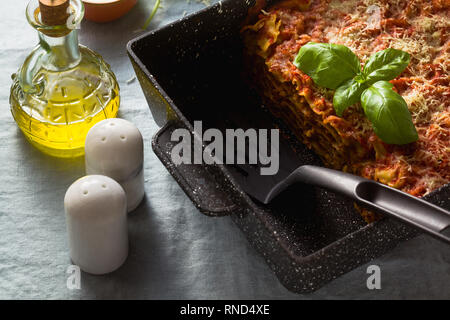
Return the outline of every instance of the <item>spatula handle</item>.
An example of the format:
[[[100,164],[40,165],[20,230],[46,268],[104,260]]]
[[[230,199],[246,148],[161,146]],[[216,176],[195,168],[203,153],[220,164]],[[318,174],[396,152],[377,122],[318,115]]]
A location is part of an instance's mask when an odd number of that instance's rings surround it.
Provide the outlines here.
[[[292,173],[288,180],[301,182],[324,188],[344,195],[362,204],[369,209],[392,216],[421,230],[437,238],[450,244],[450,212],[416,197],[374,181],[350,174],[326,168],[306,165],[299,168]]]

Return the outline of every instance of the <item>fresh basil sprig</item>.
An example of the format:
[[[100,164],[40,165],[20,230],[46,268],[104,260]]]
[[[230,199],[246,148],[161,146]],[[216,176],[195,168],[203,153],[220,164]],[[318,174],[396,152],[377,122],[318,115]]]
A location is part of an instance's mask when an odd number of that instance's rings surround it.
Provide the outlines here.
[[[418,140],[418,135],[412,120],[412,118],[405,101],[399,94],[392,90],[393,85],[387,81],[378,81],[372,85],[361,94],[361,104],[367,117],[372,123],[375,132],[381,140],[389,144],[407,144]]]
[[[303,71],[311,77],[317,85],[331,89],[335,89],[345,81],[355,77],[361,70],[360,63],[358,58],[347,46],[325,43],[318,43],[310,42],[302,47],[294,61],[294,65],[298,68]],[[329,66],[335,66],[332,68]]]
[[[364,66],[363,73],[364,74],[366,83],[372,84],[378,81],[383,80],[387,81],[392,80],[399,76],[404,70],[408,65],[410,61],[410,55],[406,52],[399,50],[389,48],[378,52],[371,56]]]
[[[294,61],[294,65],[305,73],[309,75],[318,86],[336,90],[333,99],[333,104],[337,115],[341,117],[346,108],[360,101],[367,117],[372,123],[375,132],[380,139],[389,144],[407,144],[418,140],[418,136],[406,103],[403,98],[392,89],[393,85],[388,82],[400,75],[410,62],[410,55],[403,51],[390,48],[376,53],[370,57],[362,71],[358,57],[346,46],[334,44],[309,42],[300,49]]]
[[[337,89],[334,95],[333,100],[333,104],[336,112],[340,117],[346,108],[356,103],[360,100],[361,95],[367,87],[364,83],[361,83],[354,79],[350,79],[345,82],[340,86]]]

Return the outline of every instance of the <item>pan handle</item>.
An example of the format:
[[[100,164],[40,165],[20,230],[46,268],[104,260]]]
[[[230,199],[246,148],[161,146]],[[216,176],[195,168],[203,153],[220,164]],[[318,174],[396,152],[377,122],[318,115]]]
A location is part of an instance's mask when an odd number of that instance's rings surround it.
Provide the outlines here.
[[[279,186],[274,189],[284,188],[288,185],[297,182],[301,182],[313,185],[333,191],[344,195],[362,204],[368,208],[378,212],[390,215],[431,235],[438,239],[450,244],[450,212],[421,199],[374,181],[343,172],[321,167],[306,165],[295,170],[285,181],[286,186]],[[281,192],[281,190],[274,192],[277,193]]]
[[[171,140],[172,133],[179,128],[185,128],[181,122],[175,121],[169,121],[166,125],[157,132],[153,138],[152,143],[153,151],[177,182],[186,194],[203,214],[216,217],[229,215],[238,211],[238,207],[231,196],[229,191],[218,187],[224,185],[218,179],[218,168],[213,166],[184,164],[178,165],[173,163],[170,155],[173,147],[176,143]]]

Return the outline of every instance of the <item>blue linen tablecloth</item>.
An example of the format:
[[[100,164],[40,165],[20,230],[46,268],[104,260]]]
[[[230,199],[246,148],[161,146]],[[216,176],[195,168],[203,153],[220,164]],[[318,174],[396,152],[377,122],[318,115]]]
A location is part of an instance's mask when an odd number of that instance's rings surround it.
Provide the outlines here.
[[[384,256],[343,276],[310,295],[298,295],[289,292],[281,285],[260,256],[252,249],[243,235],[229,218],[208,218],[199,213],[151,150],[151,138],[158,128],[154,122],[137,80],[132,81],[134,72],[126,54],[126,43],[138,34],[153,5],[153,1],[140,1],[126,16],[114,22],[101,24],[84,21],[79,32],[81,43],[100,53],[111,66],[117,76],[121,89],[121,104],[119,116],[135,123],[145,137],[145,176],[146,200],[129,218],[130,252],[128,260],[117,272],[104,276],[81,275],[81,290],[69,290],[66,284],[70,262],[63,205],[65,191],[73,181],[84,175],[83,159],[73,160],[59,160],[43,155],[28,144],[18,129],[9,111],[9,92],[11,77],[37,42],[37,32],[29,26],[25,17],[26,0],[2,0],[0,4],[0,65],[2,69],[0,99],[0,299],[7,299],[231,299],[284,299],[345,298],[393,299],[410,298],[450,298],[450,248],[428,237],[422,236],[402,244]],[[179,0],[162,0],[163,8],[157,14],[148,29],[154,29],[204,7],[206,2]],[[381,268],[381,290],[368,290],[366,284],[368,276],[367,267],[374,264]]]

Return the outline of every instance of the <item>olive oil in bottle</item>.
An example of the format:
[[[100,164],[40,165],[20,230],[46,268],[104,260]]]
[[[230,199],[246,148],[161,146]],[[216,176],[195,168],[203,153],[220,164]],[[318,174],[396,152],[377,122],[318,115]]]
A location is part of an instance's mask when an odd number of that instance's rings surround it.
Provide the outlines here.
[[[40,150],[50,155],[60,157],[75,157],[83,155],[85,138],[90,128],[96,123],[107,118],[114,118],[117,114],[120,101],[118,84],[114,75],[101,56],[87,48],[78,44],[77,31],[75,27],[82,20],[84,9],[81,0],[31,0],[27,8],[27,18],[31,25],[39,32],[39,45],[33,50],[17,73],[13,75],[13,83],[10,97],[11,111],[15,120],[27,139]],[[60,19],[55,21],[55,17]]]

